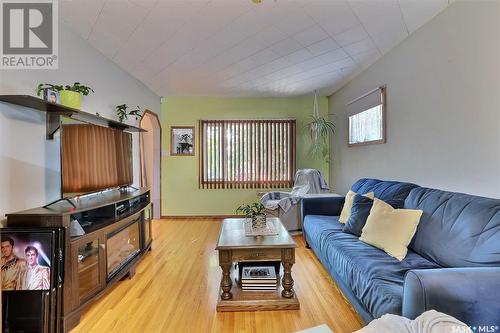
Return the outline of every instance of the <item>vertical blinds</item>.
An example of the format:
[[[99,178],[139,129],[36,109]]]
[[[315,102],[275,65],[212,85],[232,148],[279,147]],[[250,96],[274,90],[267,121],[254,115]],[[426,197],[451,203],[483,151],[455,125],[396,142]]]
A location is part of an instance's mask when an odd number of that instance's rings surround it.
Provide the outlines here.
[[[209,189],[226,188],[283,188],[292,186],[295,171],[296,149],[296,125],[295,120],[201,120],[199,126],[201,143],[199,184],[201,188]]]

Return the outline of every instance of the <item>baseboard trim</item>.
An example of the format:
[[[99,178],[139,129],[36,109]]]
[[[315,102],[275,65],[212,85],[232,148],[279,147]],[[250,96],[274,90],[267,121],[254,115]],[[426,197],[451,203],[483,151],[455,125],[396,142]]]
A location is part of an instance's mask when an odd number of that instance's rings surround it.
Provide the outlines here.
[[[169,215],[163,216],[162,214],[161,219],[218,219],[233,218],[237,218],[242,216],[240,215]]]

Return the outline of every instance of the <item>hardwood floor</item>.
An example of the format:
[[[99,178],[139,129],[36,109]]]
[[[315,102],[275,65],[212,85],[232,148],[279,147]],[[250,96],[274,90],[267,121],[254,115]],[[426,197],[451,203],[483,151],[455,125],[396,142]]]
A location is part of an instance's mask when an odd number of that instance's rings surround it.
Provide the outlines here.
[[[335,333],[352,332],[362,327],[359,319],[311,250],[306,249],[301,236],[294,237],[299,246],[296,252],[296,263],[293,267],[293,275],[295,282],[295,290],[300,301],[301,310],[281,311],[219,313],[215,311],[221,274],[215,249],[221,220],[195,219],[167,220],[153,221],[153,230],[154,240],[152,250],[137,267],[136,275],[130,280],[121,281],[115,287],[86,309],[80,324],[71,333],[90,332],[190,332],[292,332],[326,323]]]

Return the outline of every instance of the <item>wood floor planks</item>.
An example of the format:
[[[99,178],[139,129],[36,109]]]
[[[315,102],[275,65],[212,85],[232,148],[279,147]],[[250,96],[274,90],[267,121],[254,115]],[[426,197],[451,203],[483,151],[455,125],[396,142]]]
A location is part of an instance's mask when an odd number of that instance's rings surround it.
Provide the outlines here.
[[[360,320],[349,304],[343,297],[326,271],[311,251],[306,248],[301,236],[294,237],[299,246],[296,251],[296,263],[293,268],[296,292],[301,304],[301,310],[295,311],[236,312],[219,313],[215,311],[221,274],[215,249],[221,220],[201,219],[167,219],[153,221],[153,232],[154,238],[152,250],[137,267],[136,275],[130,280],[121,281],[116,286],[86,309],[80,324],[71,333],[102,332],[187,332],[191,333],[204,332],[291,332],[326,323],[335,333],[351,332],[361,328]]]

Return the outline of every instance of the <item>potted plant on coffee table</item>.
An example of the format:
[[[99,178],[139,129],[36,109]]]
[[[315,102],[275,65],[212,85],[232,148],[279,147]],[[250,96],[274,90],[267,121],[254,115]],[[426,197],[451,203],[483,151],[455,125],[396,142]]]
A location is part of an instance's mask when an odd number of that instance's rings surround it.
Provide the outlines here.
[[[266,222],[265,207],[262,203],[258,202],[240,206],[236,209],[236,213],[243,213],[246,217],[251,219],[252,223],[252,228],[257,229],[266,227]]]

